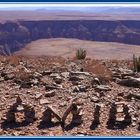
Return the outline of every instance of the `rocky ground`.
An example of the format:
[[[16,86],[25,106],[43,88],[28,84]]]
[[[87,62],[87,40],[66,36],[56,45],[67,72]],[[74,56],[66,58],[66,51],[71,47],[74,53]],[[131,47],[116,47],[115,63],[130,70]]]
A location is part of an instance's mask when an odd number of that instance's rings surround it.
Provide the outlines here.
[[[13,57],[1,57],[0,60],[0,115],[0,135],[12,135],[17,136],[21,135],[34,136],[38,135],[51,136],[60,136],[64,135],[69,136],[71,135],[76,136],[86,136],[84,135],[93,136],[139,136],[139,111],[140,105],[139,101],[140,97],[140,84],[139,73],[134,73],[132,70],[132,62],[128,61],[104,60],[93,60],[89,59],[83,60],[72,60],[60,58],[47,57],[29,58],[16,57],[12,56]],[[64,126],[54,117],[51,124],[47,124],[47,122],[42,122],[42,116],[46,106],[50,106],[58,112],[61,118],[68,107],[72,103],[73,99],[82,109],[82,123],[79,125],[70,124],[71,120],[72,114],[69,114]],[[16,123],[13,122],[9,123],[7,121],[8,117],[6,115],[10,107],[15,103],[18,96],[21,98],[24,103],[33,107],[35,111],[35,119],[30,123],[21,123],[24,119],[24,114],[19,112],[16,113]]]

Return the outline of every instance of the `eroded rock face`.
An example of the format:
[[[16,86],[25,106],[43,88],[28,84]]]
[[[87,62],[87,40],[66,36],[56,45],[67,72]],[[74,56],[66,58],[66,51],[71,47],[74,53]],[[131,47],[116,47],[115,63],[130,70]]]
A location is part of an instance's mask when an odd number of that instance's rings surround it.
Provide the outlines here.
[[[100,41],[113,42],[118,42],[130,44],[135,44],[139,45],[140,43],[139,21],[105,21],[101,20],[83,21],[53,21],[47,21],[43,20],[45,21],[20,21],[16,22],[8,21],[4,23],[0,23],[0,54],[5,55],[9,55],[19,50],[24,47],[28,43],[34,40],[45,38],[56,38],[61,37],[70,38],[74,38],[86,40]],[[131,32],[130,31],[130,30],[135,30]],[[135,24],[136,22],[136,26],[134,26]],[[124,29],[125,26],[125,31]]]

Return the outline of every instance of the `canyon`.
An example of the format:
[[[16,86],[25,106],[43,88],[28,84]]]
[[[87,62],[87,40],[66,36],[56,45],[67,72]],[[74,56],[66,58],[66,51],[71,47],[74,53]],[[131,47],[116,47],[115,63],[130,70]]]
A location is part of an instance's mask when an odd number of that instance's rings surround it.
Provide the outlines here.
[[[58,38],[73,38],[83,40],[93,41],[108,42],[115,42],[134,45],[140,45],[140,21],[138,20],[100,20],[50,20],[44,19],[46,20],[20,20],[1,21],[0,26],[0,54],[3,55],[11,55],[25,47],[27,44],[33,41],[41,39]]]

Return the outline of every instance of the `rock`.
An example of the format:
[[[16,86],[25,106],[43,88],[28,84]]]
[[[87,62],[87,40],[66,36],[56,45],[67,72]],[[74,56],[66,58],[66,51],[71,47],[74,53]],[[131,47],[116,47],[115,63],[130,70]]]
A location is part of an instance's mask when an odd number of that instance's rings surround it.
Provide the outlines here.
[[[20,104],[17,108],[17,111],[23,111],[24,109],[25,108],[21,105]]]
[[[52,118],[55,117],[56,118],[60,121],[61,121],[61,118],[59,114],[57,113],[59,112],[55,112],[57,111],[52,108],[53,107],[47,106],[44,112],[43,111],[42,121],[44,121],[48,123],[52,122]],[[52,117],[52,116],[53,116],[54,117]]]
[[[49,91],[45,93],[45,97],[51,97],[55,96],[56,92],[54,89],[53,91]]]
[[[37,99],[41,98],[42,94],[43,93],[37,93],[35,97]]]
[[[75,86],[73,89],[74,94],[75,92],[79,92],[80,91],[78,87],[79,86]]]
[[[74,86],[73,89],[74,94],[76,92],[86,92],[87,91],[87,87],[83,85],[77,85],[79,86]]]
[[[82,113],[82,108],[78,106],[77,105],[76,103],[72,102],[68,107],[64,113],[62,119],[62,121],[64,124],[67,117],[71,112],[72,116],[72,120],[71,123],[74,124],[80,124],[84,121],[82,119],[83,111]]]
[[[36,71],[33,75],[34,78],[38,78],[42,77],[42,74],[41,74],[37,72]]]
[[[43,76],[52,74],[52,71],[47,70],[45,71],[44,71],[41,73]]]
[[[8,74],[7,73],[4,77],[4,80],[11,80],[15,78],[15,74],[11,73]]]
[[[79,91],[82,92],[86,92],[87,90],[87,86],[82,85],[78,85]]]
[[[50,90],[59,89],[63,89],[61,87],[49,85],[45,85],[46,90]]]
[[[58,73],[54,73],[50,74],[50,76],[51,78],[60,77]]]
[[[99,85],[95,87],[95,90],[104,91],[111,91],[111,88],[109,86],[103,85]]]
[[[56,84],[61,84],[62,82],[62,78],[59,76],[56,77],[52,79],[54,80]]]
[[[123,113],[123,107],[121,106],[118,107],[117,105],[117,113]]]
[[[33,83],[29,81],[25,82],[26,81],[21,81],[20,86],[20,88],[31,88]]]
[[[46,99],[40,99],[40,103],[41,105],[44,104],[49,104],[50,102]]]
[[[83,78],[76,76],[70,76],[69,81],[79,81],[83,80]]]
[[[67,105],[67,103],[65,102],[63,102],[58,105],[61,107],[63,107]]]
[[[116,121],[120,122],[124,121],[124,117],[116,117]]]
[[[140,86],[140,78],[127,77],[127,79],[123,79],[118,81],[118,84],[125,86],[139,88]]]
[[[0,82],[4,82],[4,78],[2,77],[0,77]]]
[[[132,127],[135,127],[137,125],[136,122],[132,122]]]
[[[67,78],[69,78],[70,73],[68,72],[63,72],[61,73],[62,77]]]
[[[132,116],[132,121],[137,121],[136,117]]]
[[[70,75],[77,75],[78,76],[79,75],[90,76],[92,75],[87,72],[75,71],[77,72],[72,71],[71,70]]]
[[[113,71],[112,74],[113,79],[114,78],[118,78],[121,79],[122,77],[120,73]]]
[[[120,68],[119,71],[120,72],[122,77],[129,76],[134,76],[135,73],[131,70],[127,69]]]
[[[13,131],[13,136],[19,136],[20,134],[20,133],[15,131],[14,133]]]
[[[31,82],[33,85],[38,85],[39,83],[38,79],[32,79]]]
[[[97,85],[101,85],[100,81],[97,77],[92,80],[92,85],[97,84]]]
[[[127,98],[132,100],[133,99],[140,99],[140,93],[130,93],[127,97]]]
[[[99,102],[99,98],[95,96],[91,97],[90,96],[91,102],[95,102],[95,103]]]

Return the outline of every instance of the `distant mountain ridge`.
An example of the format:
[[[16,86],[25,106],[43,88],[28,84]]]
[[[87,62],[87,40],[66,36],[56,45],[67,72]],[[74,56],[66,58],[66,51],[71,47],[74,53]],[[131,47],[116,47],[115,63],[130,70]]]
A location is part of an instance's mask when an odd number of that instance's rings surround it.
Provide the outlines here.
[[[116,7],[118,6],[113,7],[112,5],[112,7],[110,6],[106,7],[108,6],[104,6],[94,7],[96,6],[90,7],[72,7],[66,6],[68,7],[40,7],[42,8],[38,7],[21,7],[5,8],[0,8],[0,10],[5,11],[18,11],[16,10],[21,11],[27,11],[25,10],[29,11],[27,10],[32,11],[57,11],[61,12],[64,11],[68,12],[72,11],[87,12],[104,13],[104,12],[107,13],[111,12],[116,13],[116,12],[119,13],[123,12],[125,13],[129,12],[127,13],[140,13],[140,7],[118,7],[120,6]]]

